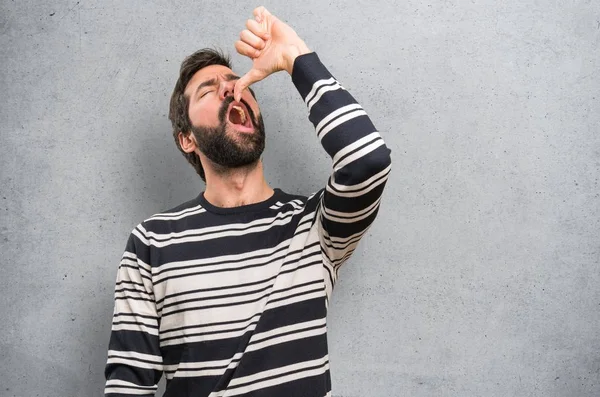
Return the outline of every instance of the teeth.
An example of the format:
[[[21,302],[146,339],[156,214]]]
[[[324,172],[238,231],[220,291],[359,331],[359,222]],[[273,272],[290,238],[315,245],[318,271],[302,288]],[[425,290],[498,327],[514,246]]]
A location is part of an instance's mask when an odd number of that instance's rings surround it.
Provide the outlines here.
[[[245,113],[241,107],[237,106],[233,106],[233,110],[234,108],[239,114],[243,125],[246,121],[246,117]]]

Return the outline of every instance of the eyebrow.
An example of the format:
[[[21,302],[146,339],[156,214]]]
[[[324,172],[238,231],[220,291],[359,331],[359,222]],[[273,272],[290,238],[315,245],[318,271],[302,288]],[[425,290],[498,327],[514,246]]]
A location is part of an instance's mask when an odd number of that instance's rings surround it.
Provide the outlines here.
[[[199,84],[194,93],[194,96],[197,96],[198,92],[203,88],[207,86],[213,86],[217,84],[217,79],[213,78],[208,80],[207,80]],[[223,77],[225,77],[225,81],[231,81],[240,79],[240,77],[234,74],[227,74]]]

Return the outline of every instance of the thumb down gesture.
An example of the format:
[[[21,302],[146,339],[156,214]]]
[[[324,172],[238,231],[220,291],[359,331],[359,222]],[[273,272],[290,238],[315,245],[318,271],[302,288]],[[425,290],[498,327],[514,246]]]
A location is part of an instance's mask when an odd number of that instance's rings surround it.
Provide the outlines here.
[[[284,70],[291,74],[294,62],[297,56],[311,52],[306,45],[292,28],[274,16],[265,8],[261,6],[254,10],[254,19],[249,19],[246,24],[246,29],[240,33],[240,39],[234,45],[239,54],[249,57],[253,62],[252,68],[236,82],[234,90],[234,98],[239,102],[243,91],[252,84],[262,80],[273,73]]]

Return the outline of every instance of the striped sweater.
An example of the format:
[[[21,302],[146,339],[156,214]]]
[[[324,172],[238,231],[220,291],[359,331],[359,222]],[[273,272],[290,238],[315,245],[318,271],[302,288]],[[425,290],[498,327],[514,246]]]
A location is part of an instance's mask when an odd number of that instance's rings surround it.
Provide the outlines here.
[[[232,208],[218,208],[206,201],[202,195],[169,211],[149,217],[132,231],[118,270],[115,294],[115,306],[106,369],[105,396],[154,396],[163,372],[168,380],[164,397],[241,396],[266,397],[322,397],[331,395],[331,386],[326,331],[327,305],[341,265],[348,259],[377,214],[383,189],[390,170],[390,152],[363,109],[326,69],[314,52],[296,58],[291,79],[307,105],[310,119],[323,146],[333,160],[333,172],[325,188],[309,197],[294,196],[277,189],[272,197],[264,202]]]

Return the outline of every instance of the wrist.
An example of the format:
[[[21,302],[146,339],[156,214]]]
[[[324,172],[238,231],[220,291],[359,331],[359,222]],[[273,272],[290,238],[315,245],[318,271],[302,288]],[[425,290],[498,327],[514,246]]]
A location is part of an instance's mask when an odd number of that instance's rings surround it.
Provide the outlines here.
[[[291,75],[293,70],[294,63],[297,57],[306,54],[310,53],[311,51],[301,39],[298,43],[292,44],[290,45],[288,50],[284,57],[286,66],[285,68],[287,72]]]

